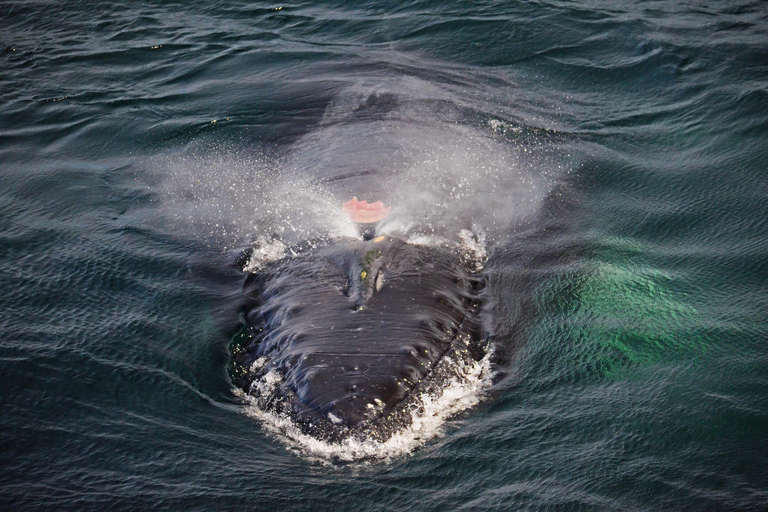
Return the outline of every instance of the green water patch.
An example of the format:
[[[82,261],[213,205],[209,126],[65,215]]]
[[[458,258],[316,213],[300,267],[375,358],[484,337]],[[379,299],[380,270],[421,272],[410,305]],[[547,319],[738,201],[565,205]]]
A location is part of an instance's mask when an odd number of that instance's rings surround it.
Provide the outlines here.
[[[525,350],[548,379],[567,380],[609,381],[624,378],[635,369],[653,363],[681,358],[700,358],[708,349],[701,328],[701,314],[692,304],[679,282],[683,278],[642,261],[643,248],[634,240],[617,238],[603,241],[592,257],[557,272],[541,286],[537,293],[537,316]]]

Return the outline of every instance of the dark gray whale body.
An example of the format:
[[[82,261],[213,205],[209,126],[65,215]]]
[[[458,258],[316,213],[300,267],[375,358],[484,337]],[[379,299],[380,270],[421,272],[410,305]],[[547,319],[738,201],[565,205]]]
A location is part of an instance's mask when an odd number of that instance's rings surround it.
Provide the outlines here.
[[[391,237],[379,237],[372,240],[342,239],[298,257],[287,259],[249,277],[246,283],[251,301],[245,311],[246,331],[232,343],[232,379],[262,411],[289,418],[302,433],[333,444],[349,438],[385,441],[411,423],[413,414],[421,407],[421,396],[439,394],[448,383],[461,376],[461,366],[474,364],[485,356],[488,347],[478,319],[484,280],[454,249],[416,246]]]

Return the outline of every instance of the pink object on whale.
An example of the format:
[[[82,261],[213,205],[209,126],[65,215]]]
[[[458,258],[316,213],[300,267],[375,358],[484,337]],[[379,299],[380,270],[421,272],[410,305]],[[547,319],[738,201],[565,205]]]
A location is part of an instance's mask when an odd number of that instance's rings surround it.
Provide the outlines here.
[[[377,201],[373,203],[369,203],[366,201],[361,201],[354,197],[352,199],[344,203],[342,207],[343,212],[347,215],[350,220],[357,223],[368,224],[377,222],[385,218],[391,212],[391,207],[386,207],[382,201]]]

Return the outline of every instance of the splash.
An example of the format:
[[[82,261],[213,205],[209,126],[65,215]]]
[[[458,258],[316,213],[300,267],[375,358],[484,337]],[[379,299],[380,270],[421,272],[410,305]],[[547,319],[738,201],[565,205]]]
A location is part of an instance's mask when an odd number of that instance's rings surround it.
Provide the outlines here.
[[[381,232],[407,236],[418,230],[451,236],[474,225],[480,225],[495,238],[528,222],[536,213],[553,183],[556,168],[522,142],[518,145],[511,136],[512,131],[498,132],[499,123],[479,122],[480,112],[474,117],[461,109],[459,99],[433,85],[412,79],[373,85],[367,90],[361,83],[339,93],[340,98],[328,108],[322,124],[295,143],[286,161],[301,174],[314,175],[336,195],[374,197],[392,206],[391,214],[380,225]]]
[[[160,155],[146,163],[160,175],[160,208],[169,232],[227,249],[246,245],[263,246],[266,240],[280,239],[285,246],[297,245],[307,240],[324,239],[356,235],[355,225],[341,213],[339,200],[325,188],[281,166],[277,159],[233,147],[215,149],[201,144],[179,153]],[[279,244],[274,244],[263,253],[265,263],[279,251]]]
[[[286,245],[278,239],[268,239],[260,235],[255,242],[250,256],[247,263],[243,267],[243,272],[255,273],[263,269],[270,264],[283,259],[286,255]]]
[[[342,213],[340,206],[352,196],[377,199],[386,204],[388,214],[377,226],[378,232],[405,238],[420,235],[453,238],[462,230],[473,230],[477,225],[492,242],[529,225],[561,171],[561,165],[554,162],[511,122],[489,117],[480,105],[472,108],[455,92],[416,78],[393,77],[357,83],[339,91],[335,99],[328,104],[322,118],[300,138],[269,153],[239,144],[198,142],[179,152],[160,155],[146,163],[160,175],[160,199],[170,233],[184,232],[207,244],[232,248],[250,244],[261,237],[280,238],[288,247],[307,240],[359,235],[355,225]]]

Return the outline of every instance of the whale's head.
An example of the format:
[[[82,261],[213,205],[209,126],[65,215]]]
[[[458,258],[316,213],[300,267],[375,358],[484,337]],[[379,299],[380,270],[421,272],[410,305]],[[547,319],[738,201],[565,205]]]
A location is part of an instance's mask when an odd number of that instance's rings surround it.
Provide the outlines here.
[[[371,240],[343,239],[300,257],[286,259],[255,276],[245,317],[246,329],[233,345],[233,380],[259,408],[287,418],[306,434],[331,442],[354,436],[384,440],[409,423],[423,393],[436,393],[459,373],[458,366],[481,359],[485,353],[485,342],[478,320],[483,279],[470,271],[453,250],[414,246],[392,237],[378,237]]]

